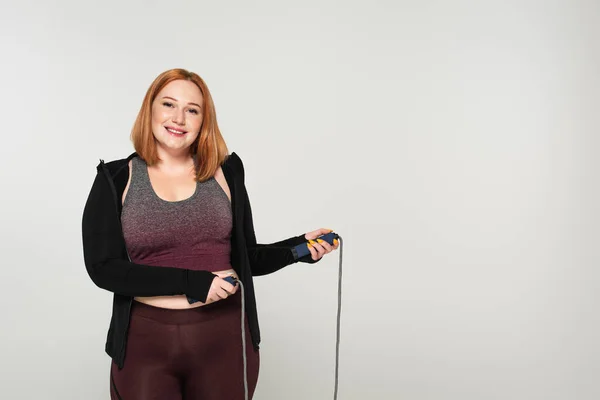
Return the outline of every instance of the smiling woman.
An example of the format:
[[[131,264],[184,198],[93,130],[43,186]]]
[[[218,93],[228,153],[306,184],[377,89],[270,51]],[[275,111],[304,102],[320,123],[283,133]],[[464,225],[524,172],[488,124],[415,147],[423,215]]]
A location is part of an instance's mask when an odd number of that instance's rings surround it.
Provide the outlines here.
[[[179,68],[160,74],[147,91],[131,133],[131,138],[136,151],[127,158],[100,164],[83,214],[83,240],[86,268],[93,281],[100,287],[114,292],[112,316],[105,349],[111,357],[111,398],[129,400],[144,398],[206,400],[252,397],[258,380],[260,334],[252,276],[269,274],[296,262],[314,263],[339,246],[322,241],[312,243],[309,254],[296,260],[292,252],[293,248],[330,231],[321,229],[269,244],[257,244],[248,195],[244,185],[244,166],[238,154],[230,154],[216,122],[215,110],[208,87],[197,74]],[[240,333],[240,315],[242,311],[244,327]]]

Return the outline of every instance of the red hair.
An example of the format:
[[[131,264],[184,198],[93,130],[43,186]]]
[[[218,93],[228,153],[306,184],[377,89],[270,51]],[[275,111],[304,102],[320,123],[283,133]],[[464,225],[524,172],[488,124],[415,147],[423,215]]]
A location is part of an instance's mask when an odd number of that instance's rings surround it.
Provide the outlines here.
[[[209,89],[203,79],[195,73],[182,69],[171,69],[160,74],[152,83],[147,91],[131,132],[131,139],[136,152],[149,165],[153,165],[160,161],[156,147],[156,142],[152,130],[152,104],[159,92],[169,83],[175,80],[187,80],[193,82],[201,91],[203,98],[203,121],[198,137],[190,147],[190,156],[197,155],[196,174],[196,180],[202,182],[212,177],[223,162],[228,156],[228,149],[218,127],[215,108]]]

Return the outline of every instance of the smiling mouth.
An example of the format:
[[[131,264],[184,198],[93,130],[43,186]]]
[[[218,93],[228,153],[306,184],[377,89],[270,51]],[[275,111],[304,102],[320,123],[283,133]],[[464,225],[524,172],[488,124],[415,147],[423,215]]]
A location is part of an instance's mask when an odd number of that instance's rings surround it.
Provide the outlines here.
[[[183,135],[188,132],[186,131],[180,130],[168,127],[165,127],[166,130],[171,133],[179,136]]]

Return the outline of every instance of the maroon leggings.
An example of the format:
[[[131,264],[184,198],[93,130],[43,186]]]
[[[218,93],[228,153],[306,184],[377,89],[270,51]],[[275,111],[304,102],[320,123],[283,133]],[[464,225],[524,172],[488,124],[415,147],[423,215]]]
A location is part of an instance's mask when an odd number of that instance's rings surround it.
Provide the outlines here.
[[[241,289],[224,300],[196,308],[179,310],[160,308],[133,301],[124,366],[120,371],[113,360],[111,367],[112,381],[110,391],[112,400],[244,400],[243,367],[241,333]],[[259,352],[254,350],[245,319],[248,384],[249,395],[251,399],[257,384],[259,369]]]

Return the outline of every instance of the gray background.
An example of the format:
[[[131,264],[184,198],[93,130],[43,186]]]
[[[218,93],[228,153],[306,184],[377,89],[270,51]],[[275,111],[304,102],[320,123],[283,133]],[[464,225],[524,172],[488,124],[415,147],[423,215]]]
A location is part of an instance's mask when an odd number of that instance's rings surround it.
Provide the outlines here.
[[[110,160],[127,156],[132,150],[128,135],[145,92],[154,77],[168,68],[185,67],[202,75],[214,95],[219,123],[227,143],[244,161],[259,242],[275,241],[321,227],[332,228],[345,238],[340,399],[600,399],[598,288],[599,253],[598,124],[600,5],[593,1],[445,1],[161,2],[154,1],[50,2],[39,1],[3,2],[0,10],[3,144],[0,148],[2,252],[0,287],[2,309],[0,397],[14,399],[107,399],[109,363],[103,349],[111,310],[111,293],[95,288],[84,269],[81,244],[81,216],[99,158]],[[338,251],[316,265],[296,265],[255,281],[263,336],[261,370],[256,399],[332,399]]]

